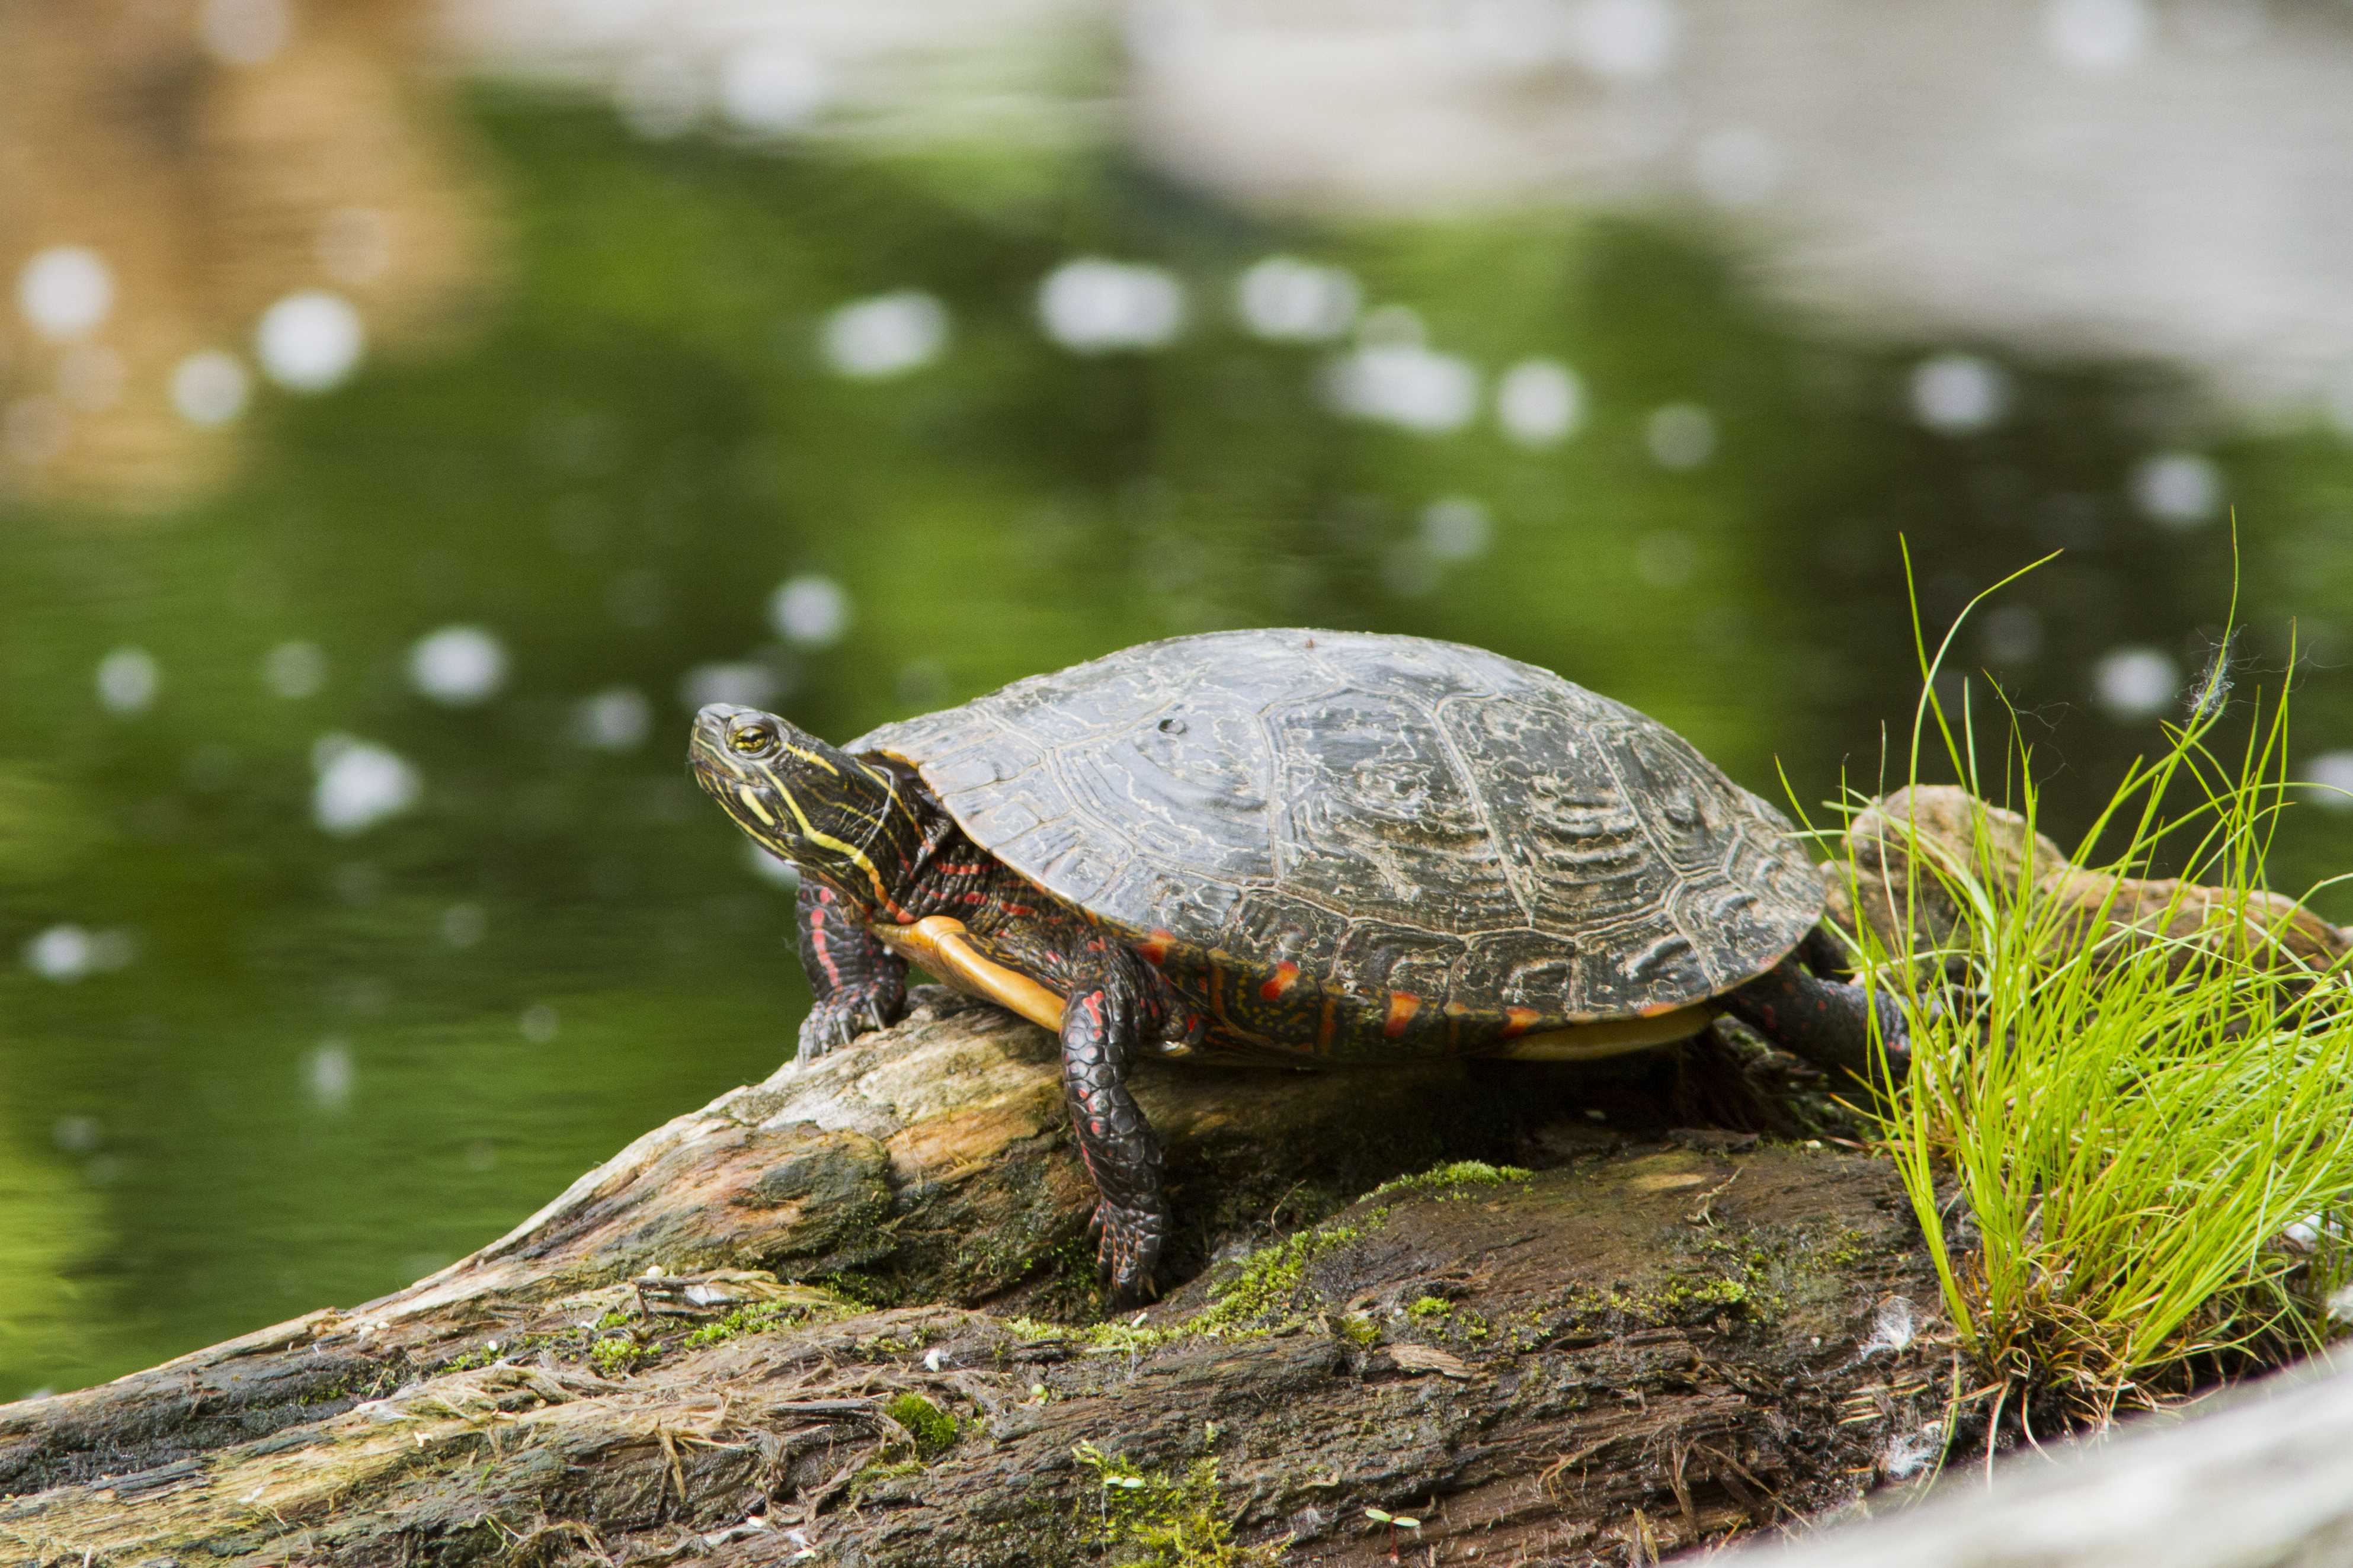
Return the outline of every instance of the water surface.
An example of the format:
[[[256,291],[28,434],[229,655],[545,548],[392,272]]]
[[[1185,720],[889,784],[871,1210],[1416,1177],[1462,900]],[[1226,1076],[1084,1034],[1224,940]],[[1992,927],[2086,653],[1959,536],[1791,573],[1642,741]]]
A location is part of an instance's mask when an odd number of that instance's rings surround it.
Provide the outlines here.
[[[1467,640],[1545,665],[1653,712],[1768,798],[1815,803],[1901,763],[1916,685],[1910,604],[1939,627],[1978,588],[2061,549],[1957,645],[1980,699],[1998,683],[2025,716],[2063,837],[2158,731],[2225,621],[2233,579],[2225,503],[2240,507],[2242,696],[2277,686],[2300,617],[2299,765],[2353,742],[2335,653],[2348,605],[2348,452],[2318,433],[2232,433],[2163,366],[1936,360],[1994,400],[1982,421],[1923,418],[1923,365],[1955,344],[1837,341],[1756,301],[1736,253],[1703,232],[1559,214],[1459,225],[1279,226],[1143,174],[1112,147],[934,161],[636,141],[600,111],[496,97],[468,109],[509,253],[475,317],[318,396],[263,398],[235,478],[157,516],[27,501],[0,518],[0,953],[23,956],[0,973],[0,1397],[101,1379],[309,1309],[371,1298],[489,1240],[631,1136],[779,1063],[807,995],[788,951],[790,896],[685,777],[685,719],[703,697],[758,698],[833,738],[1151,637],[1255,623],[1361,627]],[[1182,292],[1182,320],[1158,345],[1075,352],[1040,325],[1040,284],[1088,256],[1141,265]],[[1336,336],[1271,339],[1236,312],[1237,280],[1276,254],[1341,270],[1357,295]],[[2297,886],[2347,862],[2347,819],[2306,807],[2283,834],[2277,880]],[[2151,516],[2146,463],[2189,455],[2215,492],[2193,515]],[[898,296],[864,350],[825,345],[843,305]],[[852,374],[921,344],[924,320],[946,329],[935,353],[889,375]],[[417,788],[410,807],[352,828],[406,767]],[[1519,366],[1517,433],[1496,397]]]

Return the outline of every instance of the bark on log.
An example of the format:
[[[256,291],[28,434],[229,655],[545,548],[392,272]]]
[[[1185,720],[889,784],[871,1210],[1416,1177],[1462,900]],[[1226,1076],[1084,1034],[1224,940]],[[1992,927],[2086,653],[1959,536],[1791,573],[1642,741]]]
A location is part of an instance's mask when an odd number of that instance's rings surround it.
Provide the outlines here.
[[[927,1009],[815,1065],[732,1093],[641,1138],[495,1244],[403,1291],[347,1311],[323,1310],[103,1386],[0,1409],[0,1562],[100,1564],[661,1562],[982,1564],[1392,1561],[1392,1529],[1368,1509],[1420,1521],[1398,1539],[1421,1562],[1627,1563],[1823,1510],[1913,1466],[1947,1394],[1916,1226],[1886,1165],[1835,1148],[1724,1129],[1782,1127],[1789,1064],[1714,1039],[1594,1067],[1447,1063],[1350,1076],[1146,1067],[1136,1087],[1169,1148],[1177,1271],[1198,1273],[1137,1321],[1067,1327],[1092,1288],[1082,1229],[1093,1196],[1068,1143],[1052,1040],[995,1009]],[[1382,1190],[1391,1179],[1462,1160],[1518,1163],[1526,1173],[1463,1166]],[[1150,1544],[1153,1529],[1191,1531],[1196,1557]]]
[[[1740,1554],[1740,1568],[2331,1568],[2353,1561],[2353,1373],[2306,1367],[2284,1372],[2160,1416],[2141,1416],[2100,1447],[2060,1446],[2047,1455],[2018,1452],[1998,1468],[1991,1487],[1966,1469],[1922,1508],[1827,1533],[1797,1547]]]
[[[1927,953],[1968,946],[1968,931],[1955,885],[1974,880],[2000,901],[2022,895],[2052,905],[2045,932],[2048,952],[2063,957],[2104,943],[2119,956],[2150,942],[2163,941],[2173,950],[2173,973],[2218,959],[2291,976],[2327,972],[2353,954],[2353,931],[2335,926],[2284,895],[2262,890],[2241,894],[2172,879],[2135,879],[2075,867],[2051,838],[2031,831],[2025,817],[1978,799],[1956,785],[1925,785],[1896,791],[1859,812],[1844,833],[1848,858],[1822,865],[1830,921],[1852,933],[1870,927],[1885,951]]]

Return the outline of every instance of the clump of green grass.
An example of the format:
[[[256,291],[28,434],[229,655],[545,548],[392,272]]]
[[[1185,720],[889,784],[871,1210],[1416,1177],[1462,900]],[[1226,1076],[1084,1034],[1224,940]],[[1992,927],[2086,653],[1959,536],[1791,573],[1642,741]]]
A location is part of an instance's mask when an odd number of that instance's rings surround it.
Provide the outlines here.
[[[2094,1423],[2223,1372],[2287,1360],[2327,1338],[2327,1288],[2342,1277],[2353,1190],[2353,984],[2287,956],[2289,906],[2265,892],[2265,856],[2288,793],[2286,696],[2255,696],[2246,742],[2228,756],[2213,751],[2229,684],[2220,657],[2159,751],[2130,770],[2071,858],[2116,879],[2147,879],[2161,850],[2182,868],[2178,884],[2141,882],[2137,903],[2116,884],[2078,879],[2060,889],[1981,812],[1966,845],[1930,839],[1916,820],[1891,825],[1902,864],[1899,885],[1883,888],[1899,911],[1942,905],[1959,918],[1857,933],[1862,974],[1903,1001],[1914,1053],[1906,1082],[1890,1086],[1883,1131],[1926,1236],[1953,1327],[1987,1375],[1996,1430],[2003,1409]],[[1932,654],[1919,639],[1926,690],[1913,735],[1912,778],[1926,744],[1940,744],[1958,780],[1980,801],[2007,793],[2031,845],[2038,825],[2031,755],[2013,723],[2002,749],[2005,791],[1982,777],[1966,690],[1952,715],[1935,695],[1952,634]],[[1982,1239],[1972,1251],[1957,1247],[1949,1221],[1963,1205]],[[2125,847],[2092,867],[2096,844],[2114,834]]]

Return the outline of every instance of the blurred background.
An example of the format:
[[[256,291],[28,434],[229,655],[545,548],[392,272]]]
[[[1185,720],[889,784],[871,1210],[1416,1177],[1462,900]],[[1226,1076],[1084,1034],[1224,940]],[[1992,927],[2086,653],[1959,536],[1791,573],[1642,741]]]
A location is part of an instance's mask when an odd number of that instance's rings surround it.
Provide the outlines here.
[[[2240,715],[2295,679],[2296,776],[2353,784],[2353,3],[2318,0],[19,0],[0,9],[0,1399],[90,1383],[302,1311],[381,1294],[489,1240],[641,1130],[778,1065],[807,995],[789,951],[789,879],[702,802],[681,768],[686,716],[705,700],[760,701],[834,739],[1142,639],[1222,626],[1304,623],[1461,638],[1535,661],[1651,711],[1763,795],[1806,808],[1903,773],[1919,677],[1911,606],[1936,636],[1977,591],[2060,551],[1975,612],[1955,646],[1996,755],[2009,702],[2033,747],[2047,826],[2069,842],[2224,647]],[[2321,795],[2284,815],[2272,869],[2292,891],[2353,867],[2353,821]]]

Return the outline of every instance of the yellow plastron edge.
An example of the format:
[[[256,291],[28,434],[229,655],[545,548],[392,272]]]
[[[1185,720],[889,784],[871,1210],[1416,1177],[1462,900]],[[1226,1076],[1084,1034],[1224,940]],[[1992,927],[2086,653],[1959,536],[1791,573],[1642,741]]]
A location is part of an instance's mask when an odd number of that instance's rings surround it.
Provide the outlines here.
[[[1704,1030],[1715,1016],[1715,1008],[1699,1004],[1652,1016],[1600,1021],[1536,1033],[1504,1041],[1479,1053],[1482,1057],[1530,1060],[1588,1060],[1628,1053],[1690,1037]]]
[[[908,926],[873,925],[872,933],[897,954],[930,972],[953,989],[996,1003],[1051,1031],[1060,1031],[1065,1000],[1035,981],[987,959],[977,951],[963,923],[948,916],[931,916]]]
[[[961,922],[946,916],[932,916],[907,926],[871,927],[886,946],[956,990],[992,1001],[1050,1030],[1060,1030],[1065,1001],[1042,984],[982,956]],[[1702,1004],[1651,1016],[1603,1021],[1548,1030],[1499,1042],[1477,1054],[1488,1058],[1533,1060],[1584,1060],[1610,1057],[1687,1038],[1707,1027],[1715,1010]]]

